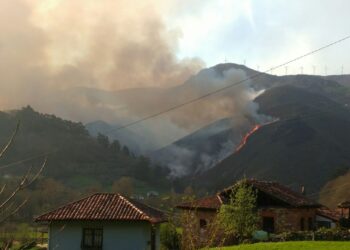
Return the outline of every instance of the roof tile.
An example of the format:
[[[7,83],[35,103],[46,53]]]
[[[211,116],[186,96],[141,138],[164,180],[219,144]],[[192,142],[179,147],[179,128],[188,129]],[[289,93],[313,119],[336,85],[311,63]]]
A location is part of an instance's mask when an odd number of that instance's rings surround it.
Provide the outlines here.
[[[54,221],[65,220],[63,221],[72,220],[129,220],[148,221],[152,223],[157,223],[165,221],[165,217],[163,213],[157,209],[153,208],[134,200],[129,199],[119,194],[115,194],[99,193],[68,204],[57,209],[37,217],[35,221]]]

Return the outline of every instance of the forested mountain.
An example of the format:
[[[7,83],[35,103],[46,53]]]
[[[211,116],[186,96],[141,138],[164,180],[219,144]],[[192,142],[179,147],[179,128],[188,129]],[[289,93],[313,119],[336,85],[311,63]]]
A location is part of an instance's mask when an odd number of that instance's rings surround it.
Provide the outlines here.
[[[18,200],[30,199],[25,208],[21,210],[17,216],[27,218],[30,222],[34,216],[69,201],[86,195],[92,192],[126,192],[130,195],[146,195],[147,191],[156,190],[169,190],[170,186],[166,177],[168,173],[167,169],[151,164],[148,158],[141,156],[136,156],[126,147],[115,141],[110,142],[106,136],[99,134],[95,137],[91,136],[82,124],[61,119],[53,115],[42,114],[35,111],[29,106],[21,109],[7,112],[0,112],[0,137],[1,147],[7,143],[18,122],[20,122],[20,128],[14,142],[0,162],[1,183],[6,183],[5,195],[10,193],[30,167],[34,167],[33,171],[43,163],[46,156],[47,164],[40,178],[17,196]]]
[[[148,183],[152,186],[163,185],[162,181],[162,177],[166,175],[164,168],[160,168],[156,166],[152,166],[146,157],[136,156],[126,147],[122,145],[117,141],[110,142],[107,137],[100,134],[96,138],[91,136],[82,124],[69,121],[63,120],[53,115],[40,114],[28,106],[20,110],[0,113],[0,141],[3,145],[7,142],[18,121],[20,121],[20,129],[15,139],[14,143],[0,164],[5,165],[25,159],[25,162],[16,164],[3,170],[7,175],[18,175],[23,174],[30,165],[40,163],[44,158],[43,154],[48,154],[48,164],[44,172],[45,176],[54,178],[70,186],[74,186],[80,188],[90,183],[98,183],[105,187],[111,185],[114,181],[123,176],[129,176]],[[84,178],[86,183],[80,185],[77,180]],[[36,158],[31,160],[26,159]]]

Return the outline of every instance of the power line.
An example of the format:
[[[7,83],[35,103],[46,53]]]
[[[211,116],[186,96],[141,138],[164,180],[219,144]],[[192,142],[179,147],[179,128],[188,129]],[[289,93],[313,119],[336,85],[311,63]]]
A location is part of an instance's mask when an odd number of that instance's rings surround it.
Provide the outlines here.
[[[273,71],[282,67],[286,66],[291,63],[298,61],[306,57],[316,53],[330,47],[342,42],[350,38],[350,35],[347,36],[319,48],[304,54],[295,58],[273,67],[265,71],[257,73],[251,76],[239,81],[213,91],[207,93],[201,96],[191,99],[187,101],[155,113],[126,124],[112,129],[110,131],[106,131],[107,133],[111,131],[118,131],[134,125],[145,121],[161,115],[183,107],[208,97],[216,94],[233,87],[241,84],[245,82],[256,78],[262,75]]]
[[[50,151],[52,152],[42,154],[35,156],[27,158],[14,162],[10,163],[0,166],[0,170],[3,169],[4,169],[17,165],[40,158],[45,157],[43,156],[48,156],[58,151],[59,150],[54,150],[56,151]]]

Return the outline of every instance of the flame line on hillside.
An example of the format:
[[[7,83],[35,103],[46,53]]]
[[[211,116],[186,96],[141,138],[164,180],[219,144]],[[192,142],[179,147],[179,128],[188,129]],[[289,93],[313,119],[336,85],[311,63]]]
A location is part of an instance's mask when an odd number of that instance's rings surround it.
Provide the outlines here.
[[[241,141],[237,148],[236,147],[235,153],[236,153],[242,149],[246,144],[248,140],[251,136],[252,135],[262,127],[273,123],[278,121],[280,119],[275,119],[275,120],[268,122],[267,122],[263,124],[258,124],[254,125],[254,127],[243,136]]]

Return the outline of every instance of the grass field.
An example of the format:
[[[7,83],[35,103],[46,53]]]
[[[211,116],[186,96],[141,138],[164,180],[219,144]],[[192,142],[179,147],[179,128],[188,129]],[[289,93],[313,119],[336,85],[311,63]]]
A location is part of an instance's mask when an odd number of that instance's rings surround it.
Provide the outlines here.
[[[265,243],[249,244],[229,247],[217,248],[213,248],[212,250],[239,250],[350,250],[350,242],[338,242],[330,241],[332,242],[324,241],[320,241],[316,242],[312,241],[303,241],[301,242],[287,242],[269,243]]]

